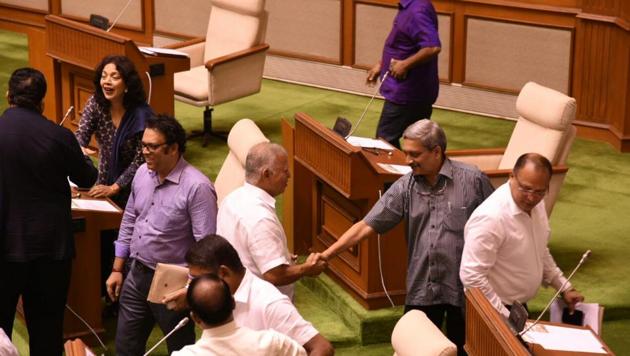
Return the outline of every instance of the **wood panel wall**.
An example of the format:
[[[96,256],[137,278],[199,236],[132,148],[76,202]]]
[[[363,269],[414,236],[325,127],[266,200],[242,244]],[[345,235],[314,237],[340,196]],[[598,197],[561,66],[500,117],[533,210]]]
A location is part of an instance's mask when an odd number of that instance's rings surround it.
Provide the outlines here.
[[[440,18],[440,36],[445,47],[440,62],[440,79],[444,83],[480,88],[491,91],[517,94],[524,81],[533,80],[576,97],[578,104],[576,124],[580,136],[605,140],[621,151],[630,151],[630,110],[627,103],[630,96],[630,1],[624,0],[432,0]],[[292,53],[276,50],[285,45],[280,38],[268,38],[271,48],[270,53],[283,56],[366,69],[379,58],[383,40],[391,28],[391,20],[396,11],[397,0],[340,0],[338,15],[340,52],[328,53],[325,60],[306,52]],[[490,25],[485,28],[514,34],[492,33],[497,45],[493,48],[492,43],[483,45],[487,35],[479,31],[479,24]],[[512,38],[519,40],[519,54],[506,56],[505,48]],[[317,39],[321,31],[330,32],[330,27],[314,29],[311,34],[300,33],[311,40]],[[501,64],[501,72],[493,73],[488,63]],[[291,32],[283,23],[272,23],[280,31]],[[315,16],[334,16],[338,14],[323,11]],[[296,11],[293,21],[299,23],[302,15]],[[330,0],[311,0],[313,4]],[[317,11],[317,5],[312,5],[313,11]]]
[[[577,123],[579,136],[605,140],[624,152],[630,149],[630,0],[433,0],[440,19],[440,34],[444,47],[440,61],[440,78],[443,83],[480,88],[495,92],[517,93],[521,83],[529,78],[565,92],[578,99]],[[391,28],[391,19],[395,13],[397,0],[302,0],[287,2],[283,0],[266,0],[269,19],[267,39],[271,46],[270,53],[285,57],[366,69],[379,59],[383,39]],[[54,65],[39,46],[44,44],[43,17],[48,13],[61,15],[64,1],[77,0],[48,0],[48,10],[41,10],[43,0],[0,0],[0,28],[27,33],[31,44],[29,51],[31,63],[45,70],[45,74],[54,72]],[[142,25],[138,28],[125,23],[113,31],[142,43],[153,43],[155,34],[165,34],[184,39],[199,36],[204,25],[177,27],[164,20],[164,9],[184,18],[195,6],[202,15],[197,21],[205,21],[209,5],[202,1],[188,1],[186,11],[172,10],[173,0],[136,0],[142,3]],[[548,51],[551,36],[543,35],[524,42],[528,56],[513,56],[510,62],[511,67],[503,68],[499,78],[484,74],[479,67],[485,53],[490,63],[501,63],[504,52],[488,50],[467,53],[467,49],[483,40],[483,34],[468,27],[472,24],[495,24],[495,28],[505,27],[518,34],[533,33],[551,33],[561,51]],[[536,66],[557,68],[558,76],[553,78],[536,70]],[[109,2],[89,0],[97,7]],[[522,74],[529,71],[532,75],[510,76],[509,72]],[[55,95],[54,88],[46,105]],[[539,62],[532,67],[532,58]],[[161,23],[156,30],[157,17]]]

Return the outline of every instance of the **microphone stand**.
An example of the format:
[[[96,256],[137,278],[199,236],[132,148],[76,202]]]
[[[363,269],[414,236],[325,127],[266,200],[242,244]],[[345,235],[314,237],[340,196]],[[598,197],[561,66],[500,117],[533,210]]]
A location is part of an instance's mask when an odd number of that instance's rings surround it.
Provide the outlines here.
[[[543,315],[548,309],[552,303],[563,290],[566,285],[575,273],[581,266],[591,254],[591,250],[587,250],[583,255],[581,259],[572,272],[569,276],[557,291],[535,321],[517,335],[522,336],[527,332],[539,322]]]
[[[382,84],[387,78],[390,71],[386,71],[383,77],[377,86],[373,94],[356,124],[352,129],[350,133],[343,139],[347,140],[354,132],[361,122],[365,115],[369,107],[373,101],[375,97],[379,91]]]
[[[59,126],[63,126],[63,124],[65,121],[67,119],[74,109],[74,106],[70,106],[68,110],[67,111],[59,124]]]
[[[165,340],[172,334],[176,331],[180,329],[184,326],[190,321],[189,317],[185,317],[166,335],[161,339],[150,349],[142,356],[146,356],[148,355],[153,351]]]

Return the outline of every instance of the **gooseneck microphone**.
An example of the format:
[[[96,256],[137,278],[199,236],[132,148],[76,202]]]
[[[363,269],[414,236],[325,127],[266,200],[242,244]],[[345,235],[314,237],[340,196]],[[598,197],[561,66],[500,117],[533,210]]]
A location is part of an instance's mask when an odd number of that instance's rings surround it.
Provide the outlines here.
[[[164,341],[171,335],[176,331],[180,329],[184,326],[190,321],[189,317],[185,317],[166,335],[155,344],[151,349],[146,352],[143,356],[147,356],[148,355],[153,351]]]
[[[63,117],[60,123],[59,122],[59,126],[63,126],[63,124],[65,121],[74,110],[74,106],[70,106],[69,108]]]
[[[106,32],[110,32],[116,24],[122,15],[128,7],[132,1],[133,0],[129,0],[126,4],[118,14],[116,18],[115,18],[110,26],[106,31]]]
[[[591,250],[587,250],[583,255],[581,259],[566,280],[557,291],[535,321],[526,328],[519,332],[519,336],[523,335],[539,322],[543,315],[548,309],[552,303],[563,290],[566,285],[576,272],[591,254]]]
[[[383,76],[381,80],[378,84],[373,94],[365,108],[362,114],[357,122],[353,127],[349,134],[345,137],[343,137],[347,140],[349,136],[353,134],[360,124],[366,113],[369,107],[378,93],[383,82],[387,79],[389,72],[388,70]]]

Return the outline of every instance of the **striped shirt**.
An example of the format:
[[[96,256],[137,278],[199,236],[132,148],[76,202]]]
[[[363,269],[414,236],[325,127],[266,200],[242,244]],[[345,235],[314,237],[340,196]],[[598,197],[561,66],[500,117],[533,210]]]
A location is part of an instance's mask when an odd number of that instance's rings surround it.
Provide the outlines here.
[[[407,219],[406,236],[408,251],[407,290],[406,305],[426,305],[445,304],[464,307],[463,287],[458,275],[464,242],[463,229],[470,215],[493,191],[489,178],[475,167],[446,158],[439,172],[437,183],[432,189],[426,182],[423,176],[413,176],[411,172],[401,177],[393,184],[365,217],[364,221],[377,232],[382,234],[393,228],[404,219]]]

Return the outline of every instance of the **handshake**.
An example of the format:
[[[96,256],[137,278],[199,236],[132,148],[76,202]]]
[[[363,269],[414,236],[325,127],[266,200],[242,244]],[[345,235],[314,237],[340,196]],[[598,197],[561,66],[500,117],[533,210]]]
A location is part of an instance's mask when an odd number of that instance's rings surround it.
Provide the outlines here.
[[[313,277],[317,276],[327,268],[328,264],[327,260],[322,253],[314,252],[309,255],[303,264],[299,266],[303,268],[303,275]],[[297,257],[295,254],[293,257],[294,263]]]

